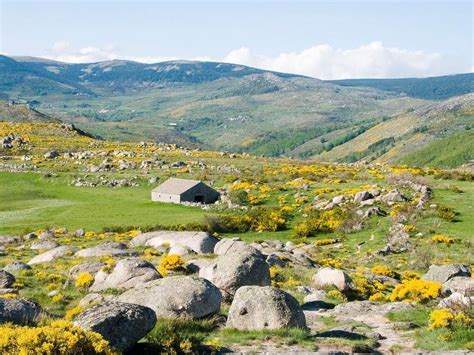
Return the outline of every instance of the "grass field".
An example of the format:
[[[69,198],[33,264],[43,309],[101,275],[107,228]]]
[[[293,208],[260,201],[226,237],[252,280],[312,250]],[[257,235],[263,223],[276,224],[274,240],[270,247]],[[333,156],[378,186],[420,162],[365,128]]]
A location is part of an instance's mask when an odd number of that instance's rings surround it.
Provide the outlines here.
[[[46,179],[39,174],[31,173],[17,174],[1,172],[0,177],[0,234],[17,234],[49,226],[63,226],[69,229],[84,228],[91,230],[100,230],[105,227],[118,226],[143,226],[159,224],[164,225],[183,224],[202,221],[205,212],[202,209],[170,204],[152,203],[150,199],[150,186],[116,189],[104,187],[88,188],[69,187],[63,177]]]

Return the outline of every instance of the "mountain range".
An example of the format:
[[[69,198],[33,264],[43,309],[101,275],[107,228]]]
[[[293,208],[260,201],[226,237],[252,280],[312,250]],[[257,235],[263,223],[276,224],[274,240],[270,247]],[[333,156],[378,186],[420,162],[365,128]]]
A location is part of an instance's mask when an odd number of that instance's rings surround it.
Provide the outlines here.
[[[173,61],[151,64],[119,60],[85,64],[70,64],[38,58],[0,56],[0,99],[27,104],[29,109],[75,125],[105,139],[164,141],[217,150],[240,151],[269,156],[287,156],[339,162],[373,161],[414,164],[431,164],[422,157],[436,156],[435,165],[450,167],[466,163],[474,158],[470,144],[463,145],[446,155],[441,147],[459,140],[473,141],[474,96],[473,91],[474,73],[416,79],[368,79],[325,81],[303,76],[269,71],[234,64],[209,62]],[[20,115],[15,118],[10,105],[0,106],[0,120],[19,120]]]

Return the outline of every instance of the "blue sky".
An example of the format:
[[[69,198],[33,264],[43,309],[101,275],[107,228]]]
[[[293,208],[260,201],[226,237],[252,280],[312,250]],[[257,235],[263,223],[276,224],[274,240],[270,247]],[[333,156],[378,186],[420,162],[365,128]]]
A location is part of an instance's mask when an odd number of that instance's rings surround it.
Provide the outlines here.
[[[328,79],[347,77],[383,77],[424,76],[473,71],[473,1],[456,2],[402,1],[324,1],[214,1],[210,2],[116,1],[24,1],[0,0],[1,20],[0,52],[4,54],[40,56],[70,62],[89,62],[119,58],[150,62],[173,59],[223,60],[275,70],[294,72]]]

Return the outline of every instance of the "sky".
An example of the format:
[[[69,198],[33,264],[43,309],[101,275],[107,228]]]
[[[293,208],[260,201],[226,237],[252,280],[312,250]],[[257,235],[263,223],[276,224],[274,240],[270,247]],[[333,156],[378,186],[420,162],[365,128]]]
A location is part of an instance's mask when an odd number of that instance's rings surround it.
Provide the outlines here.
[[[149,63],[177,59],[224,61],[271,70],[300,74],[325,79],[360,78],[424,77],[473,71],[474,46],[473,41],[473,1],[392,1],[388,0],[370,1],[269,1],[264,0],[244,1],[156,1],[68,0],[44,1],[0,0],[0,54],[12,56],[34,56],[75,63],[120,59],[126,59]]]

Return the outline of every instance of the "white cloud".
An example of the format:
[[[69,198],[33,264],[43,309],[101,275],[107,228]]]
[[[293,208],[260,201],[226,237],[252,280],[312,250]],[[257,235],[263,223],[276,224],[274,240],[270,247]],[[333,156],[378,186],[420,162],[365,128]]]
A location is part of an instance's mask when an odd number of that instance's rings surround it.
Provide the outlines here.
[[[323,79],[364,78],[418,77],[440,75],[458,72],[464,72],[471,68],[460,68],[450,62],[440,54],[396,48],[386,47],[380,42],[373,42],[356,48],[346,49],[336,48],[328,44],[321,44],[305,49],[300,52],[284,52],[274,56],[266,56],[255,53],[248,48],[244,47],[230,51],[224,58],[215,58],[204,56],[185,59],[208,61],[220,61],[251,66],[268,70],[300,74]],[[60,61],[76,63],[93,62],[116,59],[124,59],[147,63],[153,63],[170,60],[184,59],[170,56],[152,56],[146,57],[123,55],[113,46],[76,48],[72,47],[67,41],[55,42],[52,48],[44,57]]]
[[[327,44],[318,45],[298,52],[281,53],[273,57],[259,55],[253,53],[247,48],[243,47],[232,51],[225,57],[224,61],[277,71],[295,73],[325,79],[358,78],[376,78],[422,76],[437,75],[451,73],[452,68],[440,54],[386,47],[380,42],[374,42],[352,49],[345,49],[335,48]]]

